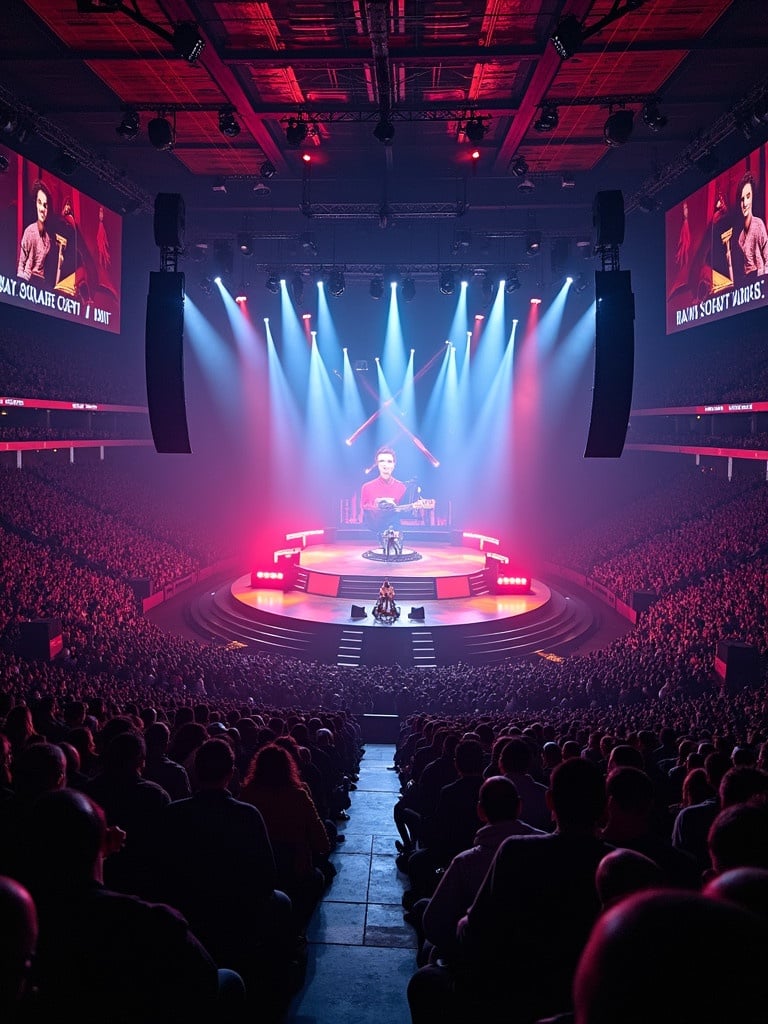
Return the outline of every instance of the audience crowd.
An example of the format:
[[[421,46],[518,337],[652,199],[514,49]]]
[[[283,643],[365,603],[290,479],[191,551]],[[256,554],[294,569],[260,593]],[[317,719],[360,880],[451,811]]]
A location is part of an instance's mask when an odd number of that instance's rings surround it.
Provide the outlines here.
[[[724,1006],[742,1006],[738,1019],[757,1021],[764,1012],[764,972],[755,967],[767,951],[768,791],[768,621],[765,486],[690,472],[561,548],[559,560],[598,579],[626,599],[635,590],[652,590],[659,598],[630,631],[602,650],[554,661],[538,658],[488,665],[455,664],[426,671],[392,666],[349,668],[235,650],[167,634],[141,615],[129,581],[145,576],[159,586],[200,567],[215,550],[193,523],[177,523],[157,492],[143,489],[114,467],[84,465],[2,473],[0,493],[0,932],[16,943],[10,953],[0,944],[0,1001],[8,1019],[105,1018],[118,1022],[279,1020],[304,977],[306,924],[334,873],[329,854],[340,840],[362,752],[356,714],[367,711],[399,712],[405,723],[394,761],[403,789],[394,814],[400,838],[397,866],[411,881],[404,908],[421,944],[408,994],[413,1020],[464,1021],[501,1013],[525,1024],[555,1014],[581,1024],[648,1019],[650,993],[630,1005],[627,993],[639,987],[666,991],[668,967],[637,951],[642,935],[680,936],[678,970],[694,970],[704,951],[730,968],[714,981],[696,1022],[734,1017]],[[760,674],[738,692],[726,692],[712,677],[717,643],[730,635],[754,644],[760,656]],[[61,619],[65,649],[55,661],[28,662],[18,652],[23,621],[39,617]],[[654,1018],[683,1020],[675,994]]]

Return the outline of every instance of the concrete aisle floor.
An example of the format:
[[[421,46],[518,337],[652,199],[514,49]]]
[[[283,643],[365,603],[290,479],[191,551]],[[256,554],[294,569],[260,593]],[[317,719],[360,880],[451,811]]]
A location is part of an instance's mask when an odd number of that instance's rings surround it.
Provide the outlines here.
[[[411,1024],[406,995],[407,982],[416,968],[415,932],[403,922],[401,897],[408,880],[396,870],[394,842],[397,836],[392,817],[392,807],[400,792],[396,773],[388,770],[395,750],[391,745],[366,745],[357,790],[351,794],[350,820],[341,826],[347,839],[332,856],[338,873],[308,928],[309,956],[306,984],[289,1009],[286,1024]]]

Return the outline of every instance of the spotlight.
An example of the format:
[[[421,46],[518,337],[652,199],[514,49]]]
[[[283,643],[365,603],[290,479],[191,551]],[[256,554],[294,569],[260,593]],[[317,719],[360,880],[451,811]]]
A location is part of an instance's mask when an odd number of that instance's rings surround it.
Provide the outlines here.
[[[542,299],[538,297],[533,297],[530,301],[531,306],[532,305],[539,305],[542,303]]]
[[[306,152],[303,153],[301,158],[305,165],[309,165],[312,161],[312,157],[310,153]]]
[[[511,170],[513,175],[519,178],[525,178],[528,173],[528,165],[524,157],[520,156],[512,163]]]
[[[200,35],[197,26],[194,22],[187,21],[177,24],[173,33],[173,47],[176,54],[191,64],[196,62],[205,46],[205,42]]]
[[[131,141],[135,139],[139,133],[140,129],[140,118],[139,114],[136,110],[130,109],[124,113],[121,123],[115,128],[116,132],[119,136],[127,141]]]
[[[402,284],[402,294],[405,301],[409,302],[414,299],[416,292],[415,280],[409,276],[403,279]]]
[[[269,179],[275,175],[276,169],[272,163],[268,159],[261,164],[259,171],[262,178]]]
[[[274,295],[278,294],[280,289],[279,279],[273,271],[267,277],[265,284],[265,286],[268,292]]]
[[[474,144],[482,142],[487,133],[488,129],[481,117],[475,116],[469,119],[464,126],[463,131],[467,139]]]
[[[531,194],[535,189],[535,184],[530,177],[525,177],[518,183],[517,187],[518,191],[524,194]]]
[[[439,289],[441,294],[446,295],[452,295],[455,291],[455,276],[453,270],[445,270],[441,272],[439,280]]]
[[[247,296],[244,289],[241,289],[239,293],[235,296],[235,300],[239,305],[243,305],[247,303]]]
[[[560,20],[550,39],[562,60],[567,60],[574,56],[580,47],[583,40],[583,33],[582,24],[575,15],[568,15]]]
[[[551,103],[545,103],[541,109],[541,113],[534,123],[534,129],[540,133],[549,133],[558,127],[559,121],[559,116],[557,106]]]
[[[221,109],[218,116],[218,124],[219,130],[224,137],[232,138],[237,137],[240,133],[240,126],[235,116],[235,112],[233,107],[229,106]]]
[[[369,294],[372,299],[379,300],[382,298],[384,291],[384,285],[383,280],[379,277],[375,277],[370,280],[369,289]]]
[[[150,120],[147,126],[147,132],[150,143],[156,149],[160,151],[168,151],[173,148],[175,140],[175,133],[172,125],[161,113],[157,117]]]
[[[308,127],[306,122],[294,117],[290,117],[285,132],[287,147],[294,149],[299,148],[306,138],[308,133]]]
[[[8,170],[9,166],[9,160],[4,154],[0,154],[0,173],[4,173]]]
[[[333,270],[330,275],[329,282],[329,293],[334,297],[339,297],[345,292],[345,280],[343,272],[340,270]]]
[[[249,232],[240,232],[238,235],[238,247],[242,255],[246,257],[249,257],[253,255],[253,239]]]
[[[521,288],[521,284],[517,270],[512,269],[507,272],[505,287],[505,292],[508,294],[512,294]]]
[[[660,110],[657,100],[648,100],[644,105],[642,109],[642,117],[645,124],[651,131],[657,132],[663,129],[667,124],[667,118]]]
[[[610,113],[605,123],[603,133],[606,144],[614,148],[624,145],[630,138],[633,129],[634,111],[622,108]]]
[[[525,242],[527,255],[532,256],[538,255],[540,253],[541,249],[542,236],[540,231],[530,231],[526,236]]]
[[[252,190],[255,196],[259,198],[265,198],[271,194],[271,188],[262,181],[257,181],[253,186]]]
[[[384,145],[391,145],[395,135],[395,128],[391,121],[382,115],[373,132],[374,137]]]

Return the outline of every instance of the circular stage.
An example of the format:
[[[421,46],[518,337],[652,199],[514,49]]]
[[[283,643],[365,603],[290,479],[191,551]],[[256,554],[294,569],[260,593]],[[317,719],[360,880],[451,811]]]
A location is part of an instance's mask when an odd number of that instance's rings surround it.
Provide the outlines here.
[[[310,546],[302,551],[295,587],[287,591],[252,587],[250,572],[200,597],[190,610],[196,626],[210,637],[307,659],[346,665],[393,664],[428,667],[464,661],[476,664],[495,662],[523,656],[563,653],[594,626],[589,605],[534,578],[530,594],[489,594],[483,552],[447,544],[417,544],[422,557],[418,562],[374,563],[364,557],[364,544],[341,543]],[[395,621],[377,621],[371,613],[384,578],[391,581],[401,614]]]

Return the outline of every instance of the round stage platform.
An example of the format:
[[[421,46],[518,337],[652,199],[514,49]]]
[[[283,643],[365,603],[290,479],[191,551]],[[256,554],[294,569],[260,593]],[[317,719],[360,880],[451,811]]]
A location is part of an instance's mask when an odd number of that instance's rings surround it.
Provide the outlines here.
[[[364,557],[364,543],[313,545],[302,551],[296,585],[289,592],[252,587],[250,572],[197,599],[190,611],[197,630],[211,639],[234,642],[250,648],[288,654],[305,659],[347,665],[393,664],[428,667],[460,661],[479,664],[538,654],[561,654],[593,627],[593,616],[587,604],[534,578],[530,594],[497,595],[488,593],[484,552],[447,544],[417,545],[422,558],[415,562],[374,562]],[[393,584],[401,614],[395,621],[379,622],[371,613],[385,577]]]

